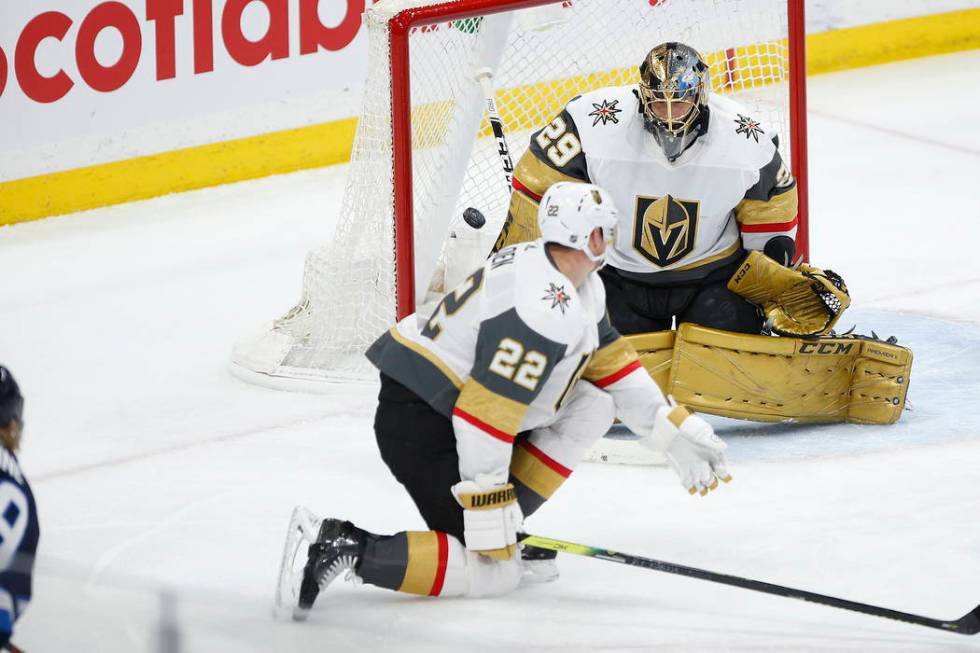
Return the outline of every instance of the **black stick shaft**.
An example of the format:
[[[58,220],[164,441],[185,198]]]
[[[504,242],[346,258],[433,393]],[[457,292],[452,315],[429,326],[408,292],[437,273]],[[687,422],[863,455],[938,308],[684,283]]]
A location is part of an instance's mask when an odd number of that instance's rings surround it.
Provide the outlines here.
[[[946,621],[807,591],[769,583],[629,554],[527,534],[520,534],[519,538],[523,544],[545,549],[602,559],[607,561],[715,582],[769,594],[777,595],[895,620],[966,635],[973,635],[980,632],[980,605],[956,621]]]
[[[478,80],[485,97],[487,116],[498,147],[498,154],[501,160],[508,192],[510,192],[514,167],[501,118],[496,106],[495,95],[491,82],[492,74],[488,68],[478,72]]]

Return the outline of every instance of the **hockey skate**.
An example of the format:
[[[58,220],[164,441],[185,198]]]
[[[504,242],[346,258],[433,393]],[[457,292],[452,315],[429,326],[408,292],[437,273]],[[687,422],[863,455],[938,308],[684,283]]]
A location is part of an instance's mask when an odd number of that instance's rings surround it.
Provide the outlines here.
[[[523,571],[522,584],[533,583],[544,583],[556,581],[560,575],[556,560],[558,552],[531,546],[521,545],[521,562]]]
[[[320,519],[306,508],[296,507],[293,512],[286,538],[275,599],[275,612],[277,617],[304,621],[319,593],[345,571],[347,580],[359,581],[354,569],[363,552],[368,533],[347,522],[335,519]],[[301,558],[300,552],[304,544],[308,544],[306,561]]]

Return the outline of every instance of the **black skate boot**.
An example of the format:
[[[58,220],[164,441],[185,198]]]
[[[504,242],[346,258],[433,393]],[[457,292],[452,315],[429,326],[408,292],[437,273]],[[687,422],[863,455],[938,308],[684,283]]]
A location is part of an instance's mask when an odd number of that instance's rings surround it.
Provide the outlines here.
[[[347,579],[357,578],[355,567],[362,556],[370,534],[354,526],[351,522],[328,518],[322,521],[316,541],[308,548],[308,559],[303,571],[298,601],[298,607],[305,612],[312,607],[319,593],[338,577],[341,573],[347,572]]]
[[[557,551],[526,545],[521,545],[521,561],[524,573],[522,580],[526,583],[541,583],[555,581],[560,576],[556,561]]]

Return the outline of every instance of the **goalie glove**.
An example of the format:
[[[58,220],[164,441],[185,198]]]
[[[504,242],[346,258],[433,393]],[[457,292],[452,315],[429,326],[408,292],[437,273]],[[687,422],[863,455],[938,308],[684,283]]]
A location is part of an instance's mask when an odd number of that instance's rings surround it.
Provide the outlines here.
[[[730,290],[761,307],[773,332],[779,335],[796,337],[825,335],[831,330],[850,303],[849,294],[842,278],[834,272],[802,264],[796,269],[786,268],[758,251],[752,251],[726,285]]]
[[[464,480],[451,487],[454,496],[463,508],[465,545],[468,550],[485,555],[498,560],[508,560],[514,555],[517,548],[517,535],[523,520],[523,514],[517,501],[513,485],[509,483],[493,485],[478,476],[476,480]]]
[[[718,481],[729,482],[733,479],[728,471],[724,452],[728,445],[719,439],[707,422],[681,406],[665,405],[657,410],[653,431],[648,437],[641,440],[647,447],[663,453],[683,484],[690,494],[699,493],[703,496],[718,487]]]

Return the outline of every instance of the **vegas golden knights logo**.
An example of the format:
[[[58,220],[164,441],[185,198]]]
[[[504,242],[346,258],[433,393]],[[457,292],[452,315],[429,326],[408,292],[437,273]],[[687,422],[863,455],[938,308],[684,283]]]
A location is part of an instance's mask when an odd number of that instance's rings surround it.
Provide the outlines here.
[[[678,199],[669,195],[662,197],[652,197],[638,196],[636,204],[633,245],[640,254],[659,267],[666,267],[680,261],[693,251],[696,239],[700,206],[698,201]]]

